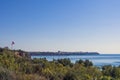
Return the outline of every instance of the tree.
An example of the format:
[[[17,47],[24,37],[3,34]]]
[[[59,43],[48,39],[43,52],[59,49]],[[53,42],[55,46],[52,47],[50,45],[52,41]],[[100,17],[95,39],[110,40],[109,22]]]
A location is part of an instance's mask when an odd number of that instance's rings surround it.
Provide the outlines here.
[[[87,60],[86,59],[84,63],[85,67],[92,66],[93,66],[93,63],[91,61]]]
[[[72,67],[73,65],[70,60],[71,59],[64,58],[66,59],[58,59],[57,62],[58,63],[62,64],[64,66],[68,66]]]

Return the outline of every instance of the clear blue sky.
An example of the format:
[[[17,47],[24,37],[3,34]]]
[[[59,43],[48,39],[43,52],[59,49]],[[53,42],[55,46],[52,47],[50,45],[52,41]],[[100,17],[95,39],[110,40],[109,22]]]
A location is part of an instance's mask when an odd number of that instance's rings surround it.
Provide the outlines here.
[[[57,50],[66,51],[96,51],[102,53],[120,53],[120,0],[0,0],[0,46],[2,47],[9,46],[10,48],[11,41],[15,41],[14,49],[22,49],[28,51],[59,51]]]

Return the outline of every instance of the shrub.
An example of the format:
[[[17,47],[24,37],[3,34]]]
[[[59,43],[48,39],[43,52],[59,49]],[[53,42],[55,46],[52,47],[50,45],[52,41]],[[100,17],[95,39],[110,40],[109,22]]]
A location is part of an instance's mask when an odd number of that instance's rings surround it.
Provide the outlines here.
[[[8,70],[1,67],[0,68],[0,80],[16,80],[16,77],[14,76],[16,76],[13,72]]]

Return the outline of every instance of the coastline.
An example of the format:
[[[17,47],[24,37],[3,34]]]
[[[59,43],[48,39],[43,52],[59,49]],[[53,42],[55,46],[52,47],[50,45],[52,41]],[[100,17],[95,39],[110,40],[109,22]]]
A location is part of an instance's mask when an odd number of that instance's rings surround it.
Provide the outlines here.
[[[101,53],[95,52],[63,52],[60,51],[56,52],[27,52],[31,55],[29,56],[33,56],[46,55],[99,55]]]

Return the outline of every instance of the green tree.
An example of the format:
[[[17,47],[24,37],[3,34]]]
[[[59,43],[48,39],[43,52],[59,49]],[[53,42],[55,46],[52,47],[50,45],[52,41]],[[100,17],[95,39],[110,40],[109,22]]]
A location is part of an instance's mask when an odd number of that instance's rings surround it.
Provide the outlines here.
[[[91,61],[87,60],[85,60],[84,63],[85,67],[93,66],[93,63]]]

